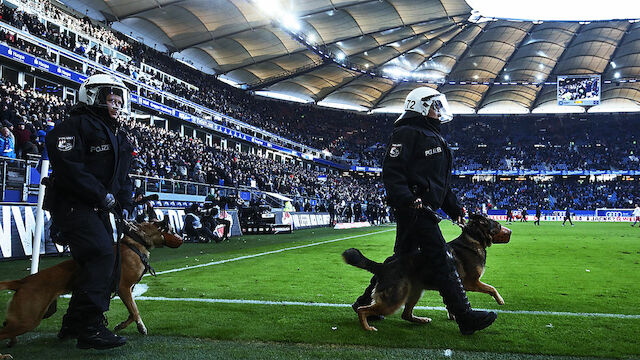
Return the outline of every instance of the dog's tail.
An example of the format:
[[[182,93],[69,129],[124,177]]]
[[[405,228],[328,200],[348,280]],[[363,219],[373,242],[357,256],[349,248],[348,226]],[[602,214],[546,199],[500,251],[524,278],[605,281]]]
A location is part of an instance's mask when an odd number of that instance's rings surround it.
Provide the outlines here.
[[[20,280],[14,280],[12,281],[8,281],[0,282],[0,290],[9,290],[16,291],[20,288],[22,284]]]
[[[354,248],[351,248],[344,251],[342,255],[344,261],[348,264],[368,271],[375,274],[381,270],[384,265],[380,263],[375,262],[365,257],[359,250]]]

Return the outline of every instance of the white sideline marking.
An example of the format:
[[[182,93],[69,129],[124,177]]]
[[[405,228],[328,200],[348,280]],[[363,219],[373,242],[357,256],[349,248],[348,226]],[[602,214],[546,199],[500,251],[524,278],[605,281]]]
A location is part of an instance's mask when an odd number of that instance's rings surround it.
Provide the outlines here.
[[[394,229],[390,229],[352,236],[313,243],[309,244],[286,248],[255,254],[242,256],[240,257],[222,260],[201,264],[190,266],[174,269],[156,272],[157,275],[159,275],[187,270],[204,267],[237,261],[271,254],[280,253],[286,251],[321,245],[329,243],[351,239],[361,237],[392,231],[395,231],[395,227]],[[143,277],[149,276],[151,274],[145,274]]]
[[[350,304],[321,303],[311,302],[279,301],[248,300],[238,299],[219,299],[197,298],[177,298],[140,296],[135,298],[135,300],[148,301],[163,301],[186,302],[213,303],[240,304],[266,305],[295,306],[319,307],[350,308]],[[486,309],[475,309],[478,310],[493,311],[498,313],[511,314],[542,315],[563,316],[586,317],[616,318],[621,319],[640,319],[640,315],[615,314],[601,313],[580,313],[566,312],[544,311],[508,310]],[[446,307],[416,306],[415,309],[422,310],[427,310],[446,311]]]
[[[132,296],[135,298],[138,298],[142,296],[149,289],[149,285],[145,284],[137,283],[139,284],[136,284],[132,292]],[[65,294],[60,296],[60,297],[65,298],[71,298],[71,294]],[[121,299],[119,298],[121,297],[117,296],[113,299]]]
[[[135,298],[141,296],[149,289],[149,285],[139,283],[135,285],[133,290],[132,295]]]

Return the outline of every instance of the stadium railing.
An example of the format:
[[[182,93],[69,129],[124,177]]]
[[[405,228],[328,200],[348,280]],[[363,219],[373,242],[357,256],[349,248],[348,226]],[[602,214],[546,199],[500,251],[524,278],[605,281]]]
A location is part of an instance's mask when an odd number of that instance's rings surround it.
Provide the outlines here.
[[[283,197],[292,199],[307,200],[312,200],[319,201],[320,199],[312,197],[307,197],[289,194],[279,194],[279,197],[272,196],[270,192],[264,190],[243,185],[235,187],[220,185],[216,185],[183,180],[169,179],[165,178],[130,174],[135,186],[144,189],[145,193],[175,194],[197,196],[205,196],[210,194],[217,193],[221,196],[226,197],[234,197],[241,193],[250,194],[251,198],[255,197],[260,198],[264,197],[268,205],[275,208],[284,206]]]
[[[264,195],[266,200],[271,207],[283,207],[283,203],[266,191],[260,189],[242,185],[235,187],[202,183],[197,182],[131,174],[135,186],[144,189],[145,193],[155,193],[204,197],[210,194],[217,193],[224,197],[235,196],[240,193],[249,194],[247,199],[255,197],[260,198]],[[4,157],[0,157],[0,203],[36,203],[40,176],[39,169],[39,158],[26,160]],[[292,199],[313,200],[319,200],[311,197],[304,197],[288,194],[279,194]]]

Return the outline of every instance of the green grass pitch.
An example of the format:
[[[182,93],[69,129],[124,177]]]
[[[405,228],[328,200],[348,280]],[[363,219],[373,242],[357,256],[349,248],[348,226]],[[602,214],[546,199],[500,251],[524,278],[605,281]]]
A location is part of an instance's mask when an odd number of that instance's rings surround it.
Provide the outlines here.
[[[178,249],[154,249],[150,261],[158,272],[174,269],[187,269],[144,278],[141,282],[149,288],[137,302],[149,333],[148,337],[138,335],[134,324],[122,332],[130,340],[125,347],[104,352],[76,350],[73,342],[58,342],[55,336],[68,301],[60,299],[58,313],[43,322],[34,332],[20,336],[18,344],[10,350],[0,343],[0,353],[10,353],[17,359],[308,359],[509,359],[640,358],[640,230],[625,223],[578,223],[573,227],[544,221],[539,228],[528,222],[509,225],[513,232],[511,242],[490,247],[483,281],[496,287],[507,303],[500,307],[490,295],[468,293],[473,308],[501,310],[495,325],[468,337],[461,336],[454,322],[447,320],[438,292],[427,291],[418,305],[416,315],[432,317],[432,324],[418,325],[403,321],[397,313],[375,324],[379,332],[367,332],[361,329],[354,312],[348,307],[367,285],[371,274],[343,263],[340,253],[350,247],[355,247],[374,260],[381,261],[392,252],[395,227],[377,227],[340,231],[327,228],[297,231],[291,235],[247,236],[219,244],[186,244]],[[0,281],[28,275],[29,260],[0,262]],[[113,300],[108,317],[112,327],[127,317],[126,309],[119,300]],[[440,225],[448,241],[458,235],[460,230],[446,221]],[[9,292],[0,293],[0,318],[4,318]],[[47,267],[67,258],[44,258],[41,267]],[[200,265],[257,254],[261,255],[204,266]],[[185,300],[173,301],[157,299],[162,297]]]

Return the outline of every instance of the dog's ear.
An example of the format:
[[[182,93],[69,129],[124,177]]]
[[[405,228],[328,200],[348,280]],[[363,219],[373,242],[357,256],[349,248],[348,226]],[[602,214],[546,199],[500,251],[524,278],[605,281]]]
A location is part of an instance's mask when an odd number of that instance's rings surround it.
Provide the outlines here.
[[[162,219],[164,220],[157,220],[154,222],[160,231],[165,232],[169,232],[170,230],[169,222],[169,218],[170,217],[166,216]]]
[[[491,245],[491,239],[492,235],[490,234],[492,229],[491,220],[483,215],[479,214],[470,214],[469,218],[469,222],[466,227],[468,233],[475,239],[485,248]]]

